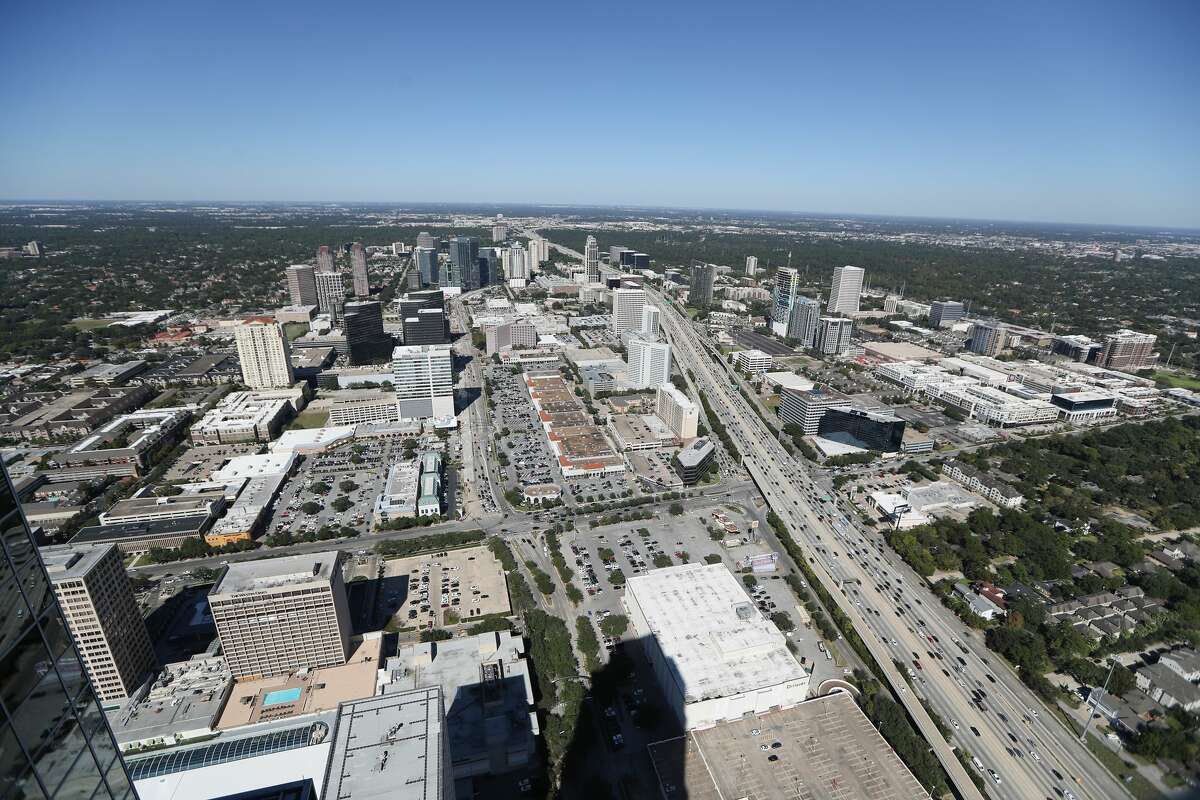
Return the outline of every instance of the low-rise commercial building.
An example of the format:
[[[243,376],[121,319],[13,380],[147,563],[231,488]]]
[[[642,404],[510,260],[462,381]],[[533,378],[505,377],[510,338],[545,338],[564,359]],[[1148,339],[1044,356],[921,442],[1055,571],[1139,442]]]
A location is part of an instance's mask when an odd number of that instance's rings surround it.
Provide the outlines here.
[[[160,409],[144,409],[121,416],[109,422],[53,458],[47,468],[39,471],[51,483],[97,479],[109,476],[139,476],[146,469],[151,452],[176,434],[191,417],[190,408],[164,408]]]
[[[960,410],[986,424],[1007,427],[1053,422],[1057,420],[1060,411],[1057,407],[1046,401],[1021,398],[993,387],[969,383],[942,383],[928,385],[925,390],[928,396]]]
[[[144,684],[120,709],[109,714],[109,722],[122,753],[129,754],[143,750],[175,746],[193,740],[211,737],[216,732],[219,719],[232,685],[232,676],[223,657],[204,653],[185,661],[165,665],[155,678]]]
[[[251,441],[269,441],[277,436],[287,420],[305,406],[305,395],[301,383],[292,388],[283,390],[245,391],[231,393],[192,426],[190,436],[194,444],[221,444]]]
[[[760,375],[769,371],[773,364],[773,359],[769,354],[756,349],[734,352],[734,367],[754,375]]]
[[[96,428],[114,417],[139,407],[149,399],[151,392],[143,386],[109,387],[81,390],[64,394],[56,392],[31,392],[0,405],[0,436],[33,441],[83,435]]]
[[[396,422],[400,420],[396,394],[386,390],[365,390],[345,390],[336,397],[330,407],[326,425],[332,426],[355,425],[363,423],[384,422]]]
[[[155,548],[176,549],[189,540],[200,540],[214,519],[208,513],[192,516],[182,517],[146,522],[130,522],[98,525],[83,527],[68,544],[116,544],[124,555],[136,555],[145,553]]]
[[[672,465],[684,485],[694,485],[707,473],[714,463],[716,458],[716,445],[706,437],[695,438],[672,457]]]
[[[828,408],[818,423],[818,434],[824,437],[846,436],[851,438],[853,442],[869,449],[884,452],[897,452],[902,448],[906,422],[889,411],[865,409],[847,406]]]
[[[685,564],[629,578],[623,602],[667,703],[685,730],[710,727],[724,721],[795,706],[807,697],[810,676],[789,652],[783,635],[748,599],[740,583],[724,565]]]
[[[1094,391],[1080,391],[1053,394],[1050,399],[1051,403],[1061,409],[1064,420],[1073,424],[1089,424],[1117,416],[1116,397],[1110,393]]]
[[[831,408],[848,405],[849,401],[846,397],[830,390],[817,387],[807,391],[799,391],[784,389],[781,393],[778,414],[785,424],[794,424],[800,426],[804,435],[817,435],[822,417]]]
[[[998,505],[1008,508],[1018,508],[1024,503],[1024,497],[1013,487],[986,474],[965,463],[955,460],[951,460],[942,465],[942,473],[970,490],[980,494]]]
[[[89,386],[114,386],[123,384],[131,378],[147,369],[147,362],[140,360],[134,360],[116,364],[101,363],[66,378],[66,383],[73,388],[81,388]]]

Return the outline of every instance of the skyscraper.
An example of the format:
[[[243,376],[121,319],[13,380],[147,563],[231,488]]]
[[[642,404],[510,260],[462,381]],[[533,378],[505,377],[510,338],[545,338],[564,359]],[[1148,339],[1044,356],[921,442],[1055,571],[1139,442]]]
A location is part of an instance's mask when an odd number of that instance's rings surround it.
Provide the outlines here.
[[[115,705],[125,701],[156,666],[157,662],[151,640],[126,573],[122,556],[116,544],[65,545],[42,548],[41,554],[61,609],[97,695],[103,703]]]
[[[642,310],[642,319],[640,328],[640,332],[646,337],[652,339],[657,339],[659,334],[660,320],[661,312],[657,306],[646,304]]]
[[[654,388],[670,382],[671,360],[671,346],[665,342],[654,342],[638,337],[630,339],[627,346],[628,356],[627,378],[631,386],[639,389]]]
[[[310,265],[291,265],[286,271],[289,296],[291,304],[299,306],[312,305],[318,305],[318,300],[314,272],[314,268]]]
[[[414,257],[421,284],[426,286],[439,284],[439,260],[438,253],[435,247],[418,246],[415,250]]]
[[[344,304],[344,322],[343,327],[349,353],[349,360],[352,365],[368,364],[386,358],[390,355],[393,345],[392,337],[386,333],[383,326],[382,305],[377,301],[355,301]]]
[[[857,267],[848,265],[834,269],[831,285],[831,289],[826,310],[831,314],[853,314],[858,312],[860,308],[860,299],[865,271]]]
[[[492,226],[492,236],[493,242],[502,243],[507,240],[508,232],[507,224],[502,223],[497,223]]]
[[[446,343],[445,320],[443,309],[439,308],[423,308],[415,310],[410,314],[403,317],[402,321],[403,331],[403,341],[405,345],[440,344]]]
[[[993,320],[974,322],[968,344],[968,348],[971,352],[982,355],[994,357],[1006,348],[1008,339],[1007,328],[1003,323]]]
[[[22,798],[129,800],[135,797],[116,744],[56,600],[6,473],[0,468],[0,610],[0,661],[5,665],[0,680],[3,702],[0,706],[0,727],[4,732],[4,790],[7,797]]]
[[[699,407],[682,392],[668,382],[658,387],[656,394],[656,414],[676,436],[683,440],[697,438],[699,415]]]
[[[1102,348],[1096,353],[1096,363],[1105,368],[1123,371],[1134,371],[1154,366],[1157,360],[1153,351],[1156,341],[1156,335],[1136,332],[1128,329],[1124,329],[1104,335]]]
[[[643,309],[646,304],[646,293],[643,289],[617,288],[612,291],[612,309],[613,331],[619,338],[628,331],[635,331],[641,329]]]
[[[343,323],[343,309],[346,298],[345,282],[343,273],[335,272],[316,272],[315,276],[317,287],[319,309],[321,313],[329,315],[335,327]]]
[[[797,270],[789,267],[779,268],[775,275],[774,280],[772,314],[772,331],[779,336],[787,336],[789,323],[793,302],[797,295],[799,287],[799,274]]]
[[[338,550],[325,552],[230,564],[209,592],[208,601],[223,653],[234,677],[267,677],[306,668],[314,668],[344,664],[349,654],[351,623]]]
[[[420,232],[417,237],[416,244],[417,247],[421,247],[430,248],[436,251],[438,250],[438,242],[429,232]]]
[[[818,352],[828,355],[839,355],[845,353],[849,347],[853,324],[853,320],[847,318],[826,316],[819,318],[814,347]]]
[[[586,273],[586,279],[590,283],[599,281],[599,250],[597,241],[594,236],[590,235],[586,238],[584,254],[584,261]]]
[[[745,263],[745,274],[749,277],[756,275],[758,264],[758,260],[756,256],[747,256]]]
[[[688,300],[690,305],[698,307],[706,307],[712,304],[713,294],[713,287],[716,271],[716,266],[710,263],[694,262],[691,269]]]
[[[931,327],[936,329],[948,327],[966,315],[963,303],[956,301],[934,301],[930,306],[929,318]]]
[[[423,419],[433,417],[451,417],[455,415],[451,345],[408,345],[395,347],[392,354],[393,382],[397,398],[400,419]]]
[[[541,264],[550,260],[550,255],[549,242],[545,239],[539,236],[534,236],[530,238],[527,246],[528,250],[529,266],[530,274],[536,273]]]
[[[244,384],[252,389],[284,388],[292,386],[295,381],[289,345],[281,326],[277,323],[252,323],[241,325],[234,329],[236,343]]]
[[[353,290],[356,297],[363,298],[370,296],[370,286],[365,247],[360,243],[356,242],[352,244],[350,253],[351,257],[353,286]]]
[[[328,245],[322,245],[318,248],[317,255],[317,272],[330,272],[335,270],[335,256],[333,251]]]
[[[479,247],[478,239],[467,236],[456,236],[450,240],[450,262],[446,277],[439,285],[461,287],[464,292],[479,288],[478,269],[477,263]]]
[[[506,277],[511,287],[520,288],[524,286],[529,277],[529,269],[526,252],[521,243],[516,242],[507,251]]]
[[[808,297],[796,296],[793,301],[787,324],[786,337],[800,342],[803,347],[810,348],[814,346],[815,339],[818,323],[821,313],[819,301]]]

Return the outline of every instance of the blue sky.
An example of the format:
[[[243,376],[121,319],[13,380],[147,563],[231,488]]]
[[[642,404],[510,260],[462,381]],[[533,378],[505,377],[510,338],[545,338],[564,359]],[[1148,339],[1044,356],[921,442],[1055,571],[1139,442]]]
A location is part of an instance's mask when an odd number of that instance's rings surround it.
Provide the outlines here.
[[[661,205],[1200,227],[1200,2],[1170,2],[620,3],[231,2],[6,0],[6,42],[0,50],[0,198],[537,202]]]

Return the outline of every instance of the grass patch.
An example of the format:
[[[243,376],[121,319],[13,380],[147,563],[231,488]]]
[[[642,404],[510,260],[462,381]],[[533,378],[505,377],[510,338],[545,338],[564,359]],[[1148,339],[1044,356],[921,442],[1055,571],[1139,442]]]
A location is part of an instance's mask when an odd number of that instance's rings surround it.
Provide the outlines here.
[[[287,427],[288,430],[297,429],[309,429],[325,427],[328,420],[329,414],[329,410],[307,410],[300,413]]]
[[[82,331],[91,330],[107,327],[111,324],[111,320],[107,319],[91,319],[80,318],[72,320],[71,325],[77,329]]]
[[[283,329],[289,343],[310,331],[310,324],[301,322],[289,322],[282,325]]]
[[[1137,771],[1136,763],[1132,767],[1125,761],[1126,757],[1135,763],[1137,759],[1130,755],[1125,757],[1115,752],[1090,733],[1086,738],[1087,747],[1112,775],[1123,782],[1126,776],[1132,776],[1130,780],[1124,784],[1132,796],[1138,800],[1165,800],[1166,796]],[[1072,734],[1078,736],[1083,727],[1077,721],[1067,716],[1055,706],[1054,710],[1061,721],[1065,722]]]
[[[1167,384],[1172,388],[1182,388],[1200,392],[1200,377],[1192,376],[1180,373],[1159,370],[1155,372],[1151,378],[1157,382],[1162,382]]]

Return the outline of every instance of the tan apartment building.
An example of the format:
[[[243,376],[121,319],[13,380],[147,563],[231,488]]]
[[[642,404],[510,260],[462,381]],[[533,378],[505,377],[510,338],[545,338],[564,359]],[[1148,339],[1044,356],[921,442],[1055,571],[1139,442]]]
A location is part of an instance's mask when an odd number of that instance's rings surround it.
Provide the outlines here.
[[[157,663],[149,635],[128,579],[120,552],[115,544],[98,545],[65,545],[42,548],[41,553],[56,596],[83,663],[103,705],[115,705],[127,699]]]
[[[337,550],[289,557],[230,564],[209,593],[209,603],[225,657],[235,678],[274,676],[305,668],[327,667],[346,663],[349,651],[350,619],[347,599]]]

